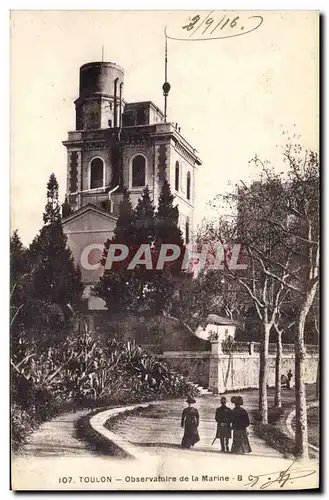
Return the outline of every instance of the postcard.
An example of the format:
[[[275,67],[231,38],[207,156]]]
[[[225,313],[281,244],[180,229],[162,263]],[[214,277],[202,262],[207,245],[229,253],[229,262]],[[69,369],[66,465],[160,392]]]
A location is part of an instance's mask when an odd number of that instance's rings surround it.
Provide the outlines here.
[[[272,491],[315,490],[319,488],[320,359],[319,354],[320,260],[319,197],[319,11],[176,10],[171,11],[13,10],[11,14],[11,225],[10,255],[11,489],[15,491]]]

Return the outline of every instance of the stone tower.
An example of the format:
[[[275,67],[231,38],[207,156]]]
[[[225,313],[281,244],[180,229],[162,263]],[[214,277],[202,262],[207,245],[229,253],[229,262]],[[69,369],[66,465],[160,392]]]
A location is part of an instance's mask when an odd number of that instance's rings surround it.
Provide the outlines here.
[[[116,64],[108,62],[92,62],[83,65],[80,69],[79,97],[75,100],[76,118],[75,130],[68,132],[68,138],[63,143],[67,150],[67,182],[66,199],[71,211],[63,220],[63,227],[76,262],[81,265],[82,279],[88,289],[97,282],[103,271],[98,264],[100,256],[100,249],[107,238],[112,236],[116,223],[123,186],[129,190],[134,207],[147,184],[153,201],[156,206],[164,178],[168,180],[179,209],[181,231],[188,242],[194,228],[195,174],[197,166],[201,164],[196,151],[181,134],[177,123],[165,122],[163,113],[152,101],[128,103],[123,98],[124,70]],[[80,263],[84,248],[94,245],[94,250],[88,255],[89,269]],[[92,301],[87,292],[90,308]]]

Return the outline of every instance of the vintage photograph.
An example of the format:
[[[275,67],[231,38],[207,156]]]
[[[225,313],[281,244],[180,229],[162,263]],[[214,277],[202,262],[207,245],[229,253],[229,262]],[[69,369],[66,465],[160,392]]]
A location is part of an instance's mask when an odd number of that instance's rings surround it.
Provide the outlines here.
[[[320,427],[320,281],[319,50],[320,15],[316,10],[264,11],[11,10],[10,16],[10,172],[10,331],[11,489],[15,491],[270,491],[315,490],[319,488]]]

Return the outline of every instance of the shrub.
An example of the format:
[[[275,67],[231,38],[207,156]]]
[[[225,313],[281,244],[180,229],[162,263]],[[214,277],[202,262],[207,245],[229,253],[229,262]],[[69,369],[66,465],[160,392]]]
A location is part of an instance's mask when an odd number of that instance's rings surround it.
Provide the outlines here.
[[[26,436],[38,423],[50,419],[65,407],[88,407],[139,402],[196,394],[198,390],[182,376],[172,372],[168,366],[145,352],[132,341],[119,341],[111,339],[105,344],[92,331],[73,332],[64,346],[60,344],[56,347],[50,347],[42,353],[37,352],[36,347],[25,346],[24,355],[20,360],[12,359],[12,398],[14,403],[13,410],[13,439],[17,442],[22,442]]]
[[[274,425],[267,424],[263,424],[257,421],[254,425],[255,434],[265,441],[268,444],[272,447],[276,449],[287,457],[293,458],[295,454],[295,444],[294,440],[289,437],[285,434],[278,428]]]
[[[31,412],[26,411],[22,407],[15,403],[12,403],[11,408],[11,442],[13,450],[15,450],[24,442],[27,435],[33,431],[34,427],[34,421],[31,417]]]

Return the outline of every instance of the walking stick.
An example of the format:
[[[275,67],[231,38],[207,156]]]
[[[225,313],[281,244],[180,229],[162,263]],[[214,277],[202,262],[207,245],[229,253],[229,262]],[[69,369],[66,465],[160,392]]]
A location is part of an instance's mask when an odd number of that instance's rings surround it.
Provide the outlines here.
[[[218,439],[216,435],[211,444],[211,446],[215,443],[216,439]]]

